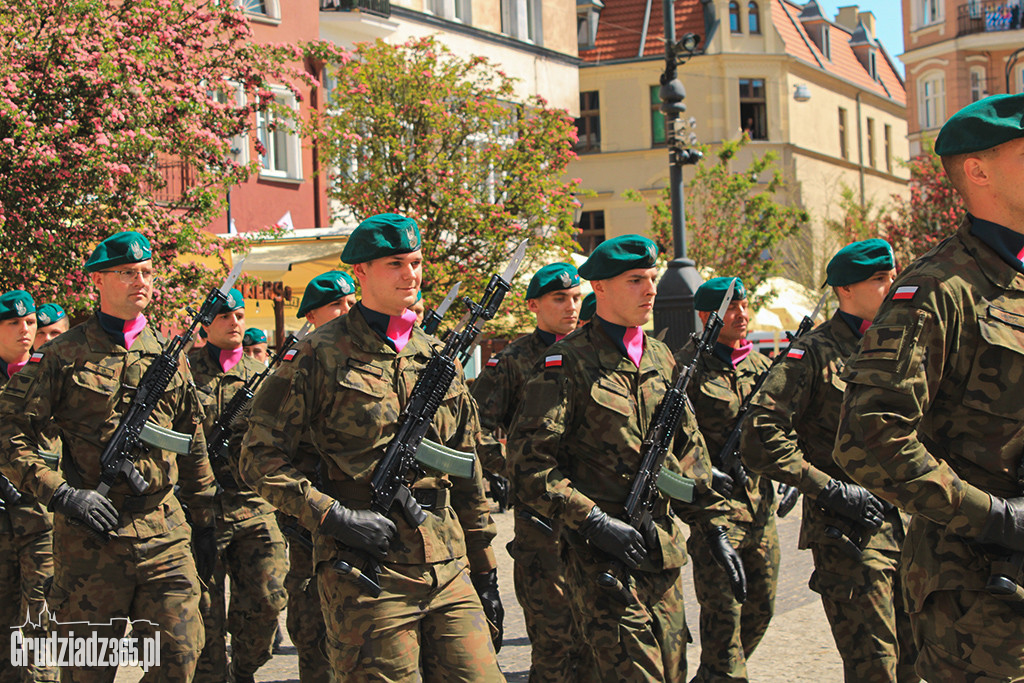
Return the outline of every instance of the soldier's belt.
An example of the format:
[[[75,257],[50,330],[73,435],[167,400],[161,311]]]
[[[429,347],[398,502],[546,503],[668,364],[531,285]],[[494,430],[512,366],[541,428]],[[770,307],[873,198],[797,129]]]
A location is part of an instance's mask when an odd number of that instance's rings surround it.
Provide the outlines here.
[[[477,458],[471,453],[465,453],[423,438],[414,456],[418,462],[433,469],[461,478],[472,478],[474,474],[474,464]]]
[[[695,480],[680,475],[663,468],[660,471],[655,484],[660,492],[673,499],[688,503],[693,502],[694,498]]]
[[[173,452],[180,455],[187,455],[190,451],[192,437],[151,423],[147,421],[140,432],[140,437],[143,442],[152,447]]]
[[[155,509],[171,496],[173,492],[173,488],[169,486],[168,487],[156,493],[147,495],[125,495],[112,492],[107,495],[117,509],[123,512],[146,512]]]

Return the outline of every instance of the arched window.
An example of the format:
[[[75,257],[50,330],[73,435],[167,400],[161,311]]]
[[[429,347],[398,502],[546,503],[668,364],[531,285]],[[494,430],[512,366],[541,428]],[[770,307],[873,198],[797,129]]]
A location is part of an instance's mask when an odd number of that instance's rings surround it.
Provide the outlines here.
[[[759,8],[757,3],[752,0],[748,3],[748,32],[751,34],[761,34]]]
[[[739,10],[739,5],[736,0],[732,0],[729,4],[729,11],[730,31],[733,33],[741,33],[740,17]]]

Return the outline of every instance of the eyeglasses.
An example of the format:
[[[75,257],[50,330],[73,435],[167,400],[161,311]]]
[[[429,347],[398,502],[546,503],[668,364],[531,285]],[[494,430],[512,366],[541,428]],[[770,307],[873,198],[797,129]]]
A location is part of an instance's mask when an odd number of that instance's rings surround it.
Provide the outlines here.
[[[122,284],[131,284],[135,282],[136,278],[141,278],[143,282],[152,283],[154,274],[153,269],[137,270],[129,270],[106,270],[100,272],[115,274],[119,277]]]

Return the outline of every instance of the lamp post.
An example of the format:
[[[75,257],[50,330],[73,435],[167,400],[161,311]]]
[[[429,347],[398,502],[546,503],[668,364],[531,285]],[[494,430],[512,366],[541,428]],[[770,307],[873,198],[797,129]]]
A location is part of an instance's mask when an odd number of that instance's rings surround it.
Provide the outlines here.
[[[684,185],[682,169],[684,165],[697,163],[703,155],[697,150],[688,148],[685,135],[687,122],[679,116],[687,109],[682,101],[685,97],[685,90],[677,75],[677,66],[694,55],[701,40],[696,34],[687,33],[677,44],[672,0],[663,0],[665,44],[665,70],[660,79],[661,110],[666,117],[666,135],[669,145],[671,208],[671,220],[673,243],[673,257],[658,284],[654,310],[654,328],[656,332],[668,329],[664,340],[673,351],[680,349],[692,333],[701,327],[692,302],[694,293],[702,282],[693,262],[686,255]]]

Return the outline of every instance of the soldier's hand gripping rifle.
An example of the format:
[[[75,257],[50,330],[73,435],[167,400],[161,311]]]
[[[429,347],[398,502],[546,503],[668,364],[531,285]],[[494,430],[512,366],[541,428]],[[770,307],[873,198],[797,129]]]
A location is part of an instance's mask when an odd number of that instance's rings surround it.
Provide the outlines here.
[[[686,389],[704,353],[710,354],[722,326],[723,317],[732,299],[735,285],[735,277],[725,295],[719,311],[710,316],[700,336],[693,335],[695,346],[692,359],[679,373],[675,383],[667,392],[657,407],[640,450],[641,462],[624,504],[622,519],[640,533],[651,524],[650,513],[658,497],[659,489],[670,497],[692,503],[694,481],[661,469],[673,439],[680,426],[686,407]],[[628,607],[636,602],[628,587],[630,571],[622,561],[614,559],[609,570],[600,574],[597,580],[600,587],[611,592],[612,596]]]
[[[511,288],[511,282],[525,255],[527,240],[522,240],[503,274],[492,276],[479,303],[464,296],[463,301],[469,308],[469,318],[448,335],[441,351],[434,354],[419,375],[399,418],[398,429],[376,467],[371,480],[371,509],[386,518],[396,503],[409,526],[418,527],[426,519],[426,515],[407,487],[420,473],[422,464],[432,464],[436,458],[460,454],[425,438],[435,415],[456,374],[456,358],[469,347],[480,332],[479,322],[493,319],[505,295]],[[374,558],[360,552],[366,558],[360,569],[341,559],[333,565],[337,571],[351,576],[374,598],[382,592],[378,580],[380,566]],[[471,468],[462,475],[472,476]]]
[[[275,354],[265,369],[249,378],[235,393],[215,421],[207,440],[208,453],[211,461],[218,460],[226,456],[230,439],[232,435],[231,425],[243,413],[260,385],[269,373],[279,365],[286,353],[299,341],[305,338],[310,331],[311,323],[307,321],[298,332],[288,335],[281,347]]]
[[[739,457],[739,444],[745,422],[753,399],[763,386],[773,368],[787,356],[795,341],[805,334],[814,326],[814,322],[830,295],[828,290],[819,300],[813,312],[808,316],[804,316],[795,333],[787,333],[789,344],[774,357],[769,367],[757,377],[752,388],[739,407],[734,425],[725,443],[711,463],[732,478],[735,485],[740,488],[745,487],[747,480],[747,472]],[[788,508],[784,511],[780,510],[780,516],[784,516],[791,510],[797,499],[796,495],[789,494]]]
[[[21,501],[22,495],[8,478],[0,473],[0,512],[5,511],[8,505],[16,505]]]

